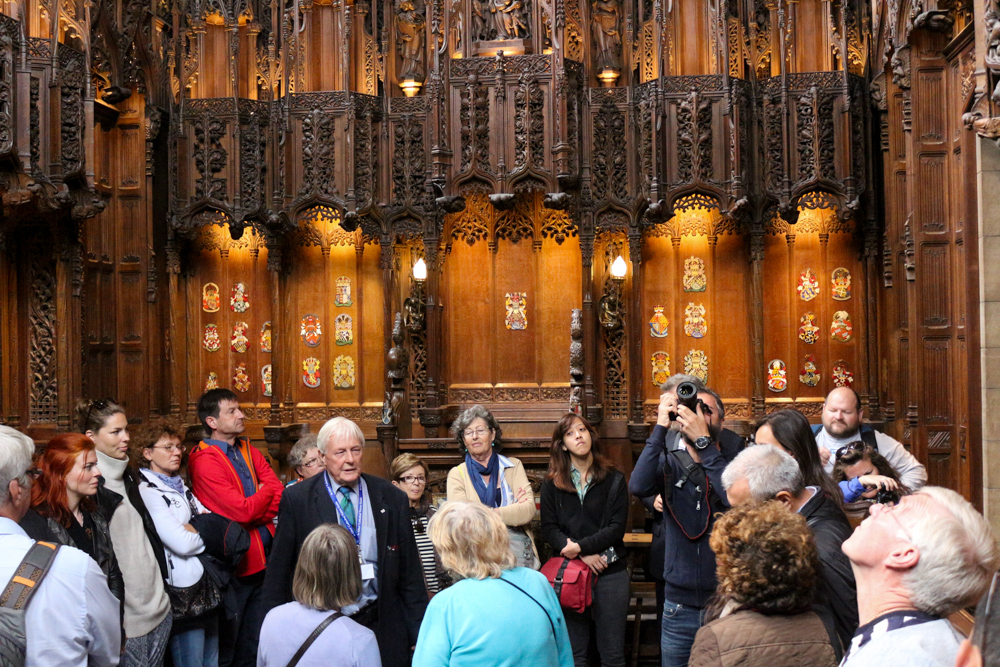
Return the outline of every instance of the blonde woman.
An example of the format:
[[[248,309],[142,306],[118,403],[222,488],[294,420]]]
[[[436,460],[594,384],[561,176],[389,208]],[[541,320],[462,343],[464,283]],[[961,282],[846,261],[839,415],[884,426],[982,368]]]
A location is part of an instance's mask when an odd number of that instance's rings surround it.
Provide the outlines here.
[[[447,500],[480,503],[494,511],[508,528],[510,548],[516,559],[517,565],[538,570],[540,565],[530,524],[536,513],[535,498],[523,466],[518,459],[502,456],[502,431],[494,416],[481,405],[475,405],[464,411],[453,423],[451,430],[465,456],[465,461],[448,472],[447,484]]]
[[[304,541],[297,562],[292,587],[294,601],[274,608],[266,615],[260,633],[257,658],[257,667],[286,667],[301,650],[297,666],[302,667],[381,667],[380,655],[374,632],[340,613],[340,609],[351,605],[361,594],[361,573],[355,541],[343,527],[332,524],[323,524],[313,530]],[[319,633],[310,644],[305,643],[317,629]]]
[[[418,638],[413,664],[422,667],[486,667],[506,665],[524,665],[570,667],[574,661],[561,606],[544,575],[524,567],[516,567],[505,525],[497,513],[478,502],[448,502],[431,518],[429,534],[443,564],[456,583],[434,596],[428,605]]]

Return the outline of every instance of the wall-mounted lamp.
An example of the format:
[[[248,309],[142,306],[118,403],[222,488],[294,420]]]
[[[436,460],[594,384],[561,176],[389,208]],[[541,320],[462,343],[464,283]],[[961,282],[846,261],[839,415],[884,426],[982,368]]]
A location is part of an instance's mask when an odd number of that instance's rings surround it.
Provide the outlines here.
[[[413,97],[418,94],[422,86],[422,82],[412,78],[403,79],[398,85],[406,97]]]
[[[610,332],[622,328],[624,312],[622,301],[622,287],[627,270],[627,265],[623,257],[619,255],[612,264],[610,274],[610,279],[606,281],[604,293],[598,303],[598,318],[601,325]]]
[[[426,280],[427,274],[427,269],[426,264],[423,258],[419,258],[413,267],[413,276],[414,280],[422,282],[422,281]]]
[[[414,333],[422,331],[424,327],[426,311],[426,302],[424,292],[424,286],[427,276],[427,268],[424,259],[420,258],[415,263],[412,270],[413,280],[410,296],[404,300],[403,306],[405,322],[407,329]]]

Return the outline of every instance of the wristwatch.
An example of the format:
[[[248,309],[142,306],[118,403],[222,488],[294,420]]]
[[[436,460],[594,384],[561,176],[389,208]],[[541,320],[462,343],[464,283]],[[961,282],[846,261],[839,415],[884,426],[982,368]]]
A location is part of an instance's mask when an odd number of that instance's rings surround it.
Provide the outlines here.
[[[700,451],[705,449],[711,445],[714,441],[711,437],[707,436],[703,436],[698,438],[694,441],[693,446]]]

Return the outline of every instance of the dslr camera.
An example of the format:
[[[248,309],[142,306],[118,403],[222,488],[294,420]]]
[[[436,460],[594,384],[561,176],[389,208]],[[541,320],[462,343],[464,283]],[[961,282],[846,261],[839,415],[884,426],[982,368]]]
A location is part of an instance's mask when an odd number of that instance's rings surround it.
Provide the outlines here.
[[[884,504],[886,505],[891,504],[895,505],[899,502],[900,496],[898,492],[894,490],[879,488],[874,499],[874,503],[879,504]]]
[[[675,391],[677,396],[679,405],[683,405],[689,408],[691,411],[696,412],[700,404],[703,416],[709,416],[713,414],[713,410],[698,397],[698,389],[692,382],[683,382],[677,386]],[[678,414],[672,410],[669,414],[670,421],[676,421]]]

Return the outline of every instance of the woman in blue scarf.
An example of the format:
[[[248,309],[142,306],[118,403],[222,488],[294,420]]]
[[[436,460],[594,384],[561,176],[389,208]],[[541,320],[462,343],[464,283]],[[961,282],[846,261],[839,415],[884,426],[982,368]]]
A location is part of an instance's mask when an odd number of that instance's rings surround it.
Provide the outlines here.
[[[465,456],[465,461],[448,472],[447,499],[480,503],[494,510],[508,527],[512,551],[517,561],[517,566],[538,569],[539,563],[530,526],[536,512],[535,498],[523,466],[519,460],[500,455],[502,431],[494,416],[481,405],[475,405],[464,411],[453,423],[451,430]]]

